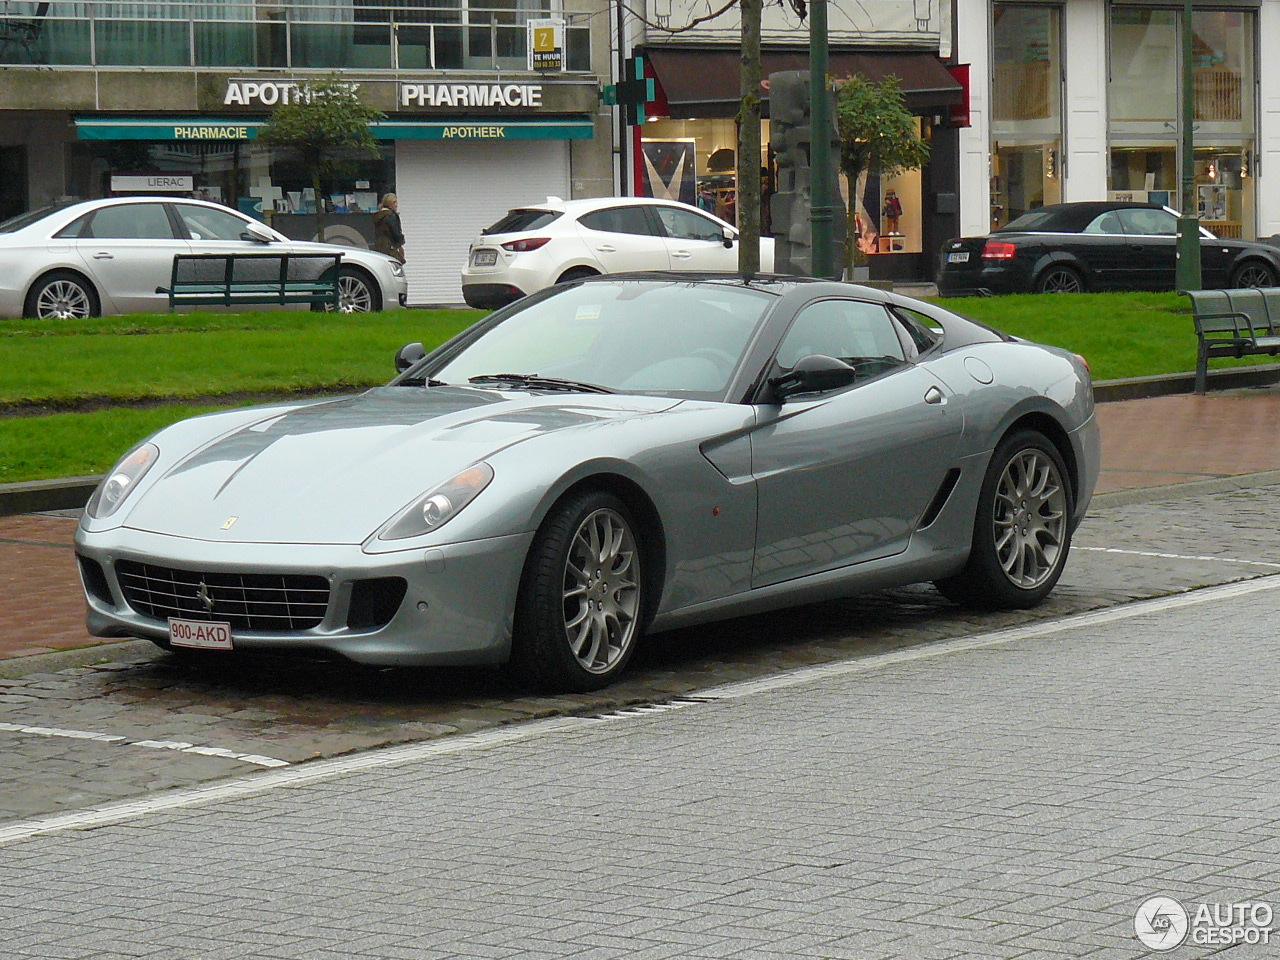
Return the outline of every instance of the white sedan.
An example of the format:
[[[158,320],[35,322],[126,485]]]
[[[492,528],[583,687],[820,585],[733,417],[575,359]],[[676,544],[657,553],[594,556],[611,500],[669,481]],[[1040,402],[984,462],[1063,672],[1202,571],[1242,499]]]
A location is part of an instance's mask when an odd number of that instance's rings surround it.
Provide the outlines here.
[[[551,285],[596,275],[636,271],[703,271],[732,274],[738,270],[738,230],[733,225],[685,203],[651,198],[598,198],[567,201],[549,196],[544,203],[513,209],[472,243],[461,275],[464,300],[472,307],[489,308],[499,307]],[[774,267],[774,239],[762,238],[760,242],[760,272],[771,273]]]
[[[261,223],[217,203],[165,197],[123,197],[44,207],[0,223],[0,317],[74,318],[108,314],[167,311],[168,295],[155,292],[170,285],[175,254],[278,253],[335,252],[331,245],[291,240]],[[344,248],[339,281],[339,308],[345,312],[373,311],[404,305],[408,288],[402,266],[394,259],[373,251]]]

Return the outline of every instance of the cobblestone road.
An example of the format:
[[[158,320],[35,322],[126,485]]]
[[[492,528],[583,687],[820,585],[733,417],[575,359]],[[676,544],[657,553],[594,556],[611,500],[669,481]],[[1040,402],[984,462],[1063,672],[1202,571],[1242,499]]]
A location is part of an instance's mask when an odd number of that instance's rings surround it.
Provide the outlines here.
[[[0,820],[66,810],[234,776],[255,769],[347,754],[387,744],[423,740],[556,714],[587,714],[627,704],[660,701],[716,683],[771,674],[786,669],[925,643],[1280,570],[1280,485],[1127,504],[1101,502],[1081,529],[1064,578],[1050,601],[1035,611],[994,615],[965,613],[925,586],[657,636],[644,647],[630,679],[597,695],[565,697],[528,697],[491,671],[367,670],[344,666],[253,661],[194,665],[139,643],[104,651],[111,663],[0,681]]]
[[[1172,895],[1186,904],[1280,903],[1280,708],[1274,624],[1280,621],[1280,577],[1041,627],[916,648],[708,692],[710,700],[660,712],[556,720],[315,766],[268,772],[202,797],[192,792],[61,825],[0,827],[0,921],[7,956],[17,958],[436,958],[859,958],[1134,958],[1154,956],[1134,938],[1134,912],[1150,895]],[[1225,951],[1189,942],[1168,955],[1183,960]],[[1276,947],[1232,947],[1231,960],[1275,956]]]

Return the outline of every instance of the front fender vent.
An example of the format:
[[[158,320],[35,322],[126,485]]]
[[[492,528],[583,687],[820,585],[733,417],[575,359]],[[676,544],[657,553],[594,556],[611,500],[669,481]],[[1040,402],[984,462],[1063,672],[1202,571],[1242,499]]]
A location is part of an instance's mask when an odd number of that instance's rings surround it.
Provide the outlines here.
[[[960,468],[951,468],[947,473],[920,521],[917,530],[928,528],[938,517],[956,486],[961,474]]]

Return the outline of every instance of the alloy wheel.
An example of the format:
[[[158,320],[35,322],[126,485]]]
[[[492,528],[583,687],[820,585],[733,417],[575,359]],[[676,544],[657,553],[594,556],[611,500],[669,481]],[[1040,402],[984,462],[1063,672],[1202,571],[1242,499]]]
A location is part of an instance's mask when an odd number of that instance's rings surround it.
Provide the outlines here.
[[[993,533],[997,558],[1005,576],[1018,588],[1033,589],[1044,583],[1054,572],[1059,562],[1066,531],[1066,494],[1063,482],[1055,463],[1042,451],[1028,447],[1012,457],[1005,468],[996,489],[993,516]]]
[[[46,285],[40,292],[36,301],[36,316],[41,319],[75,319],[89,317],[92,311],[92,304],[88,294],[80,284],[70,280],[54,280]]]
[[[565,563],[563,583],[563,612],[565,636],[574,657],[583,669],[594,674],[607,673],[627,654],[638,633],[640,575],[635,538],[626,520],[612,509],[602,508],[591,512],[582,522],[573,536]]]
[[[1271,272],[1265,267],[1255,264],[1243,266],[1236,276],[1235,288],[1244,288],[1270,287],[1275,285],[1275,281]]]
[[[1075,293],[1082,292],[1083,285],[1079,277],[1073,271],[1060,269],[1052,271],[1046,275],[1041,285],[1043,292],[1050,293]]]
[[[365,281],[359,277],[348,275],[339,276],[338,287],[338,300],[337,311],[345,313],[368,312],[372,310],[372,295]]]

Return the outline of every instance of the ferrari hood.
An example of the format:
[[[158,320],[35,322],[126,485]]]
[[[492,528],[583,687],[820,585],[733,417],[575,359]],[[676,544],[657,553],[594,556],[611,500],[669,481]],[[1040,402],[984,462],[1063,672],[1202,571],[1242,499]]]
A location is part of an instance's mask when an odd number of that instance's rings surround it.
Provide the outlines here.
[[[356,396],[274,413],[235,429],[185,455],[142,492],[130,510],[124,526],[143,531],[224,542],[359,543],[418,496],[501,449],[549,431],[590,428],[594,424],[661,411],[678,403],[672,399],[588,394],[537,394],[462,387],[384,387]],[[156,439],[164,457],[171,454],[163,434]]]

